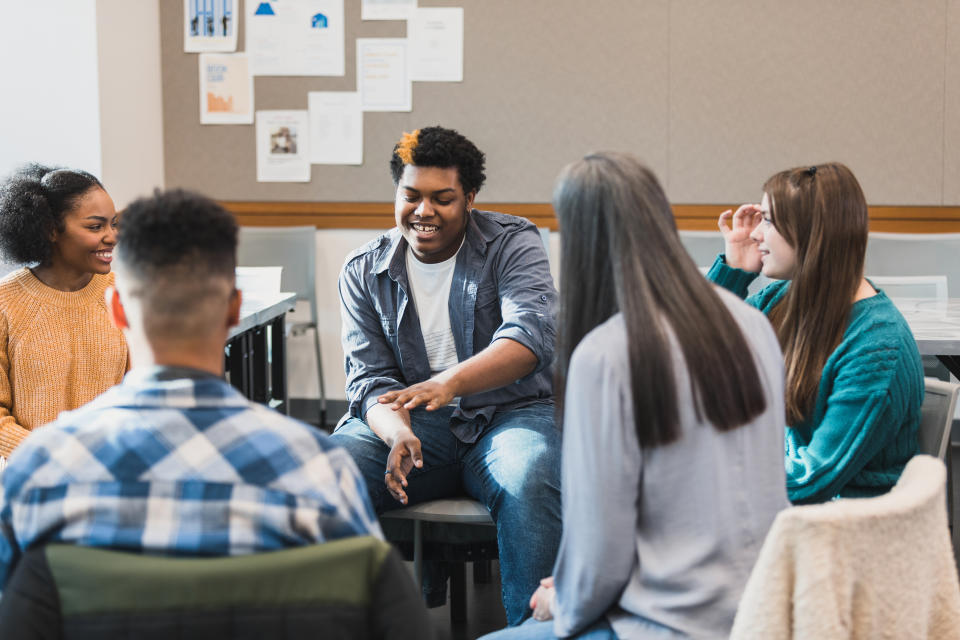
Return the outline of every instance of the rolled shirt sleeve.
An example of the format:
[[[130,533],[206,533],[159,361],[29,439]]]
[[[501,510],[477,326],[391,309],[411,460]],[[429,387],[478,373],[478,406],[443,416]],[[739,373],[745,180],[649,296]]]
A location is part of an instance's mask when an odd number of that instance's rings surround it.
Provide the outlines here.
[[[552,365],[556,337],[555,320],[557,297],[549,267],[549,262],[539,234],[532,224],[517,233],[511,234],[505,241],[503,250],[498,254],[497,271],[502,322],[493,335],[492,341],[503,338],[511,339],[528,348],[537,357],[537,366],[528,376],[537,374]]]

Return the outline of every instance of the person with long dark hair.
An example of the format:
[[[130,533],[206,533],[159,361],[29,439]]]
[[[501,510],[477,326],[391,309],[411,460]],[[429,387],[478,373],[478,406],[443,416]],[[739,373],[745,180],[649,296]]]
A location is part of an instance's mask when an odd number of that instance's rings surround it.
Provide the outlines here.
[[[887,296],[864,277],[864,262],[868,233],[868,209],[863,192],[853,173],[844,164],[830,163],[781,171],[765,182],[762,202],[722,213],[718,221],[726,246],[707,277],[746,298],[747,288],[759,272],[777,280],[746,300],[769,316],[784,353],[786,376],[786,467],[788,496],[793,503],[816,503],[839,497],[869,497],[892,489],[907,462],[917,451],[917,436],[924,387],[922,361],[908,324]]]
[[[494,635],[499,638],[538,638],[727,637],[738,601],[766,533],[777,512],[786,506],[783,463],[783,360],[771,327],[760,313],[705,280],[681,244],[668,201],[654,174],[631,154],[594,153],[562,170],[553,200],[562,233],[561,300],[555,386],[563,430],[562,463],[563,534],[553,577],[545,579],[531,600],[535,620],[553,619],[553,624],[532,622]]]
[[[104,299],[105,289],[113,283],[111,271],[112,251],[117,239],[118,212],[100,181],[88,172],[29,165],[9,177],[0,187],[0,249],[6,261],[27,264],[0,281],[0,459],[5,459],[33,429],[54,420],[61,411],[77,408],[121,381],[128,366],[127,345],[121,332],[110,323]]]

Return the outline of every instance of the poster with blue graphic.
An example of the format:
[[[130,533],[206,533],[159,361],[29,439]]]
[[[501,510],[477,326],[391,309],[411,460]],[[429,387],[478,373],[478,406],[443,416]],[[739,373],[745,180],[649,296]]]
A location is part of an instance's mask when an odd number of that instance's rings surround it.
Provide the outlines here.
[[[236,52],[239,14],[238,0],[184,0],[184,52]]]
[[[245,23],[246,47],[250,61],[250,70],[253,75],[295,76],[343,76],[345,71],[344,40],[344,0],[246,0]]]

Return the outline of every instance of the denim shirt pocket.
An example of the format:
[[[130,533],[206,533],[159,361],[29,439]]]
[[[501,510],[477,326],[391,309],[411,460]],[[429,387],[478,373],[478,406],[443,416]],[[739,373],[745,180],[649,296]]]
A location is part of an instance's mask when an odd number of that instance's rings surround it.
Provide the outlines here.
[[[380,314],[380,319],[381,325],[384,335],[391,344],[395,344],[397,339],[397,319],[395,315]]]

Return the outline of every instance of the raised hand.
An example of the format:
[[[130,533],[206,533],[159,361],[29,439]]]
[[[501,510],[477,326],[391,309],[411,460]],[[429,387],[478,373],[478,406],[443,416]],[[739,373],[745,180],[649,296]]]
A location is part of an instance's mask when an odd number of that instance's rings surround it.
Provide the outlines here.
[[[724,239],[725,247],[726,262],[729,266],[756,273],[761,271],[762,265],[757,244],[750,235],[762,220],[760,204],[743,204],[735,212],[728,210],[720,214],[718,221],[718,226]]]

